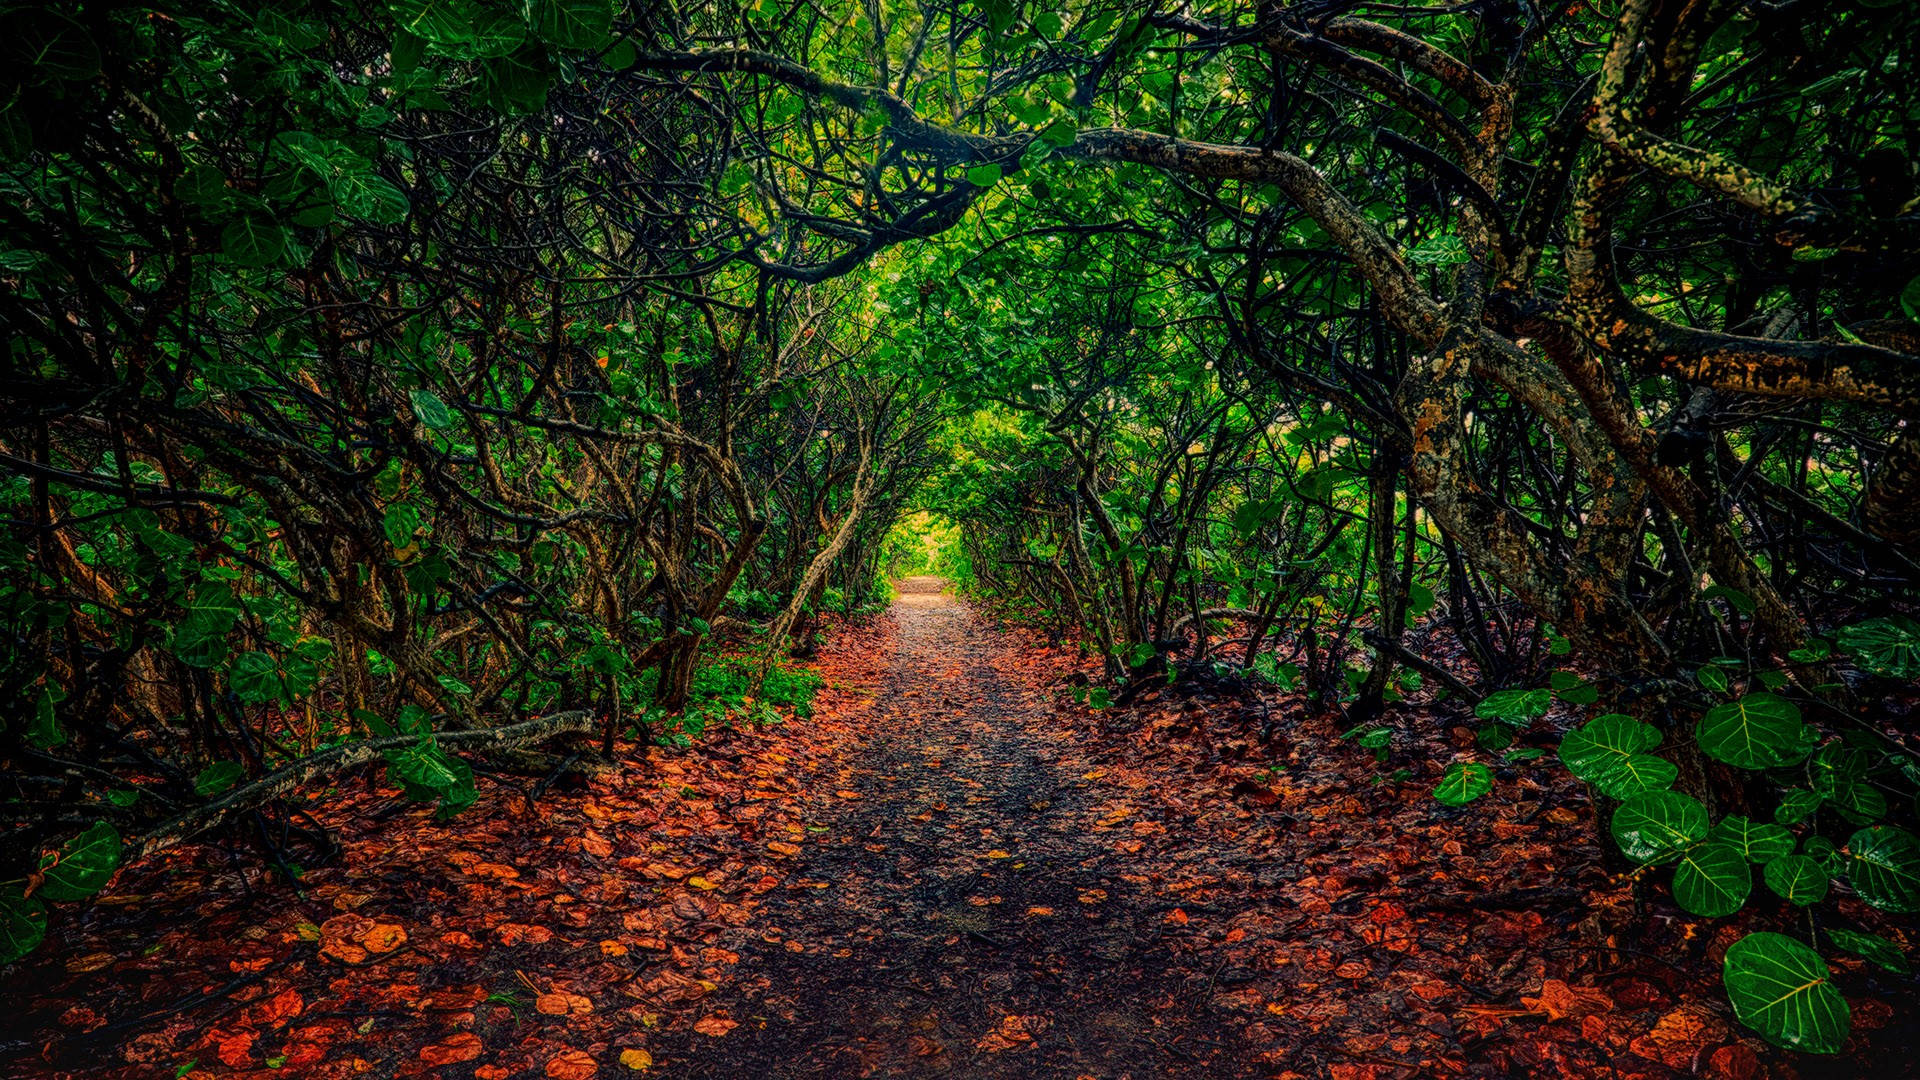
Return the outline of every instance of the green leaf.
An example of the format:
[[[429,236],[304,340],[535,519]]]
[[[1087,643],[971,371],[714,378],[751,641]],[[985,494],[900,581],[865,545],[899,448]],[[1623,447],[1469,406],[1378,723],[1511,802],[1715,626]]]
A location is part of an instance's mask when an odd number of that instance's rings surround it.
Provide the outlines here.
[[[47,914],[45,906],[40,900],[23,896],[18,888],[0,889],[0,965],[8,964],[31,953],[45,937],[47,926]]]
[[[1920,840],[1905,830],[1890,826],[1875,826],[1856,831],[1847,842],[1847,876],[1862,899],[1871,906],[1887,911],[1905,913],[1920,911]]]
[[[1697,844],[1683,852],[1675,869],[1672,888],[1675,900],[1684,910],[1707,917],[1720,917],[1738,910],[1745,902],[1752,889],[1751,870],[1743,852],[1729,844],[1708,842]]]
[[[977,187],[986,188],[991,188],[999,182],[1003,174],[1002,165],[991,163],[971,167],[966,170],[966,177],[969,183]]]
[[[474,10],[468,0],[387,0],[388,10],[403,31],[437,44],[458,45],[470,41],[474,35]]]
[[[242,701],[252,704],[261,704],[279,701],[283,693],[283,685],[276,661],[271,655],[260,651],[250,651],[239,656],[234,662],[229,672],[229,686]]]
[[[1592,705],[1598,700],[1598,689],[1570,671],[1556,670],[1550,674],[1550,685],[1553,695],[1568,703],[1578,705]]]
[[[239,762],[228,760],[213,762],[198,773],[195,778],[194,785],[195,793],[203,797],[211,797],[219,795],[232,788],[245,775],[244,768]]]
[[[1699,669],[1696,673],[1697,681],[1705,688],[1717,693],[1725,693],[1729,687],[1729,679],[1723,670],[1716,666],[1707,666]]]
[[[1039,131],[1038,138],[1048,145],[1058,148],[1071,145],[1077,136],[1077,128],[1071,120],[1063,117],[1054,120]]]
[[[1792,825],[1803,821],[1818,808],[1823,800],[1818,793],[1805,789],[1792,789],[1785,794],[1775,811],[1775,821],[1782,825]]]
[[[416,414],[422,422],[430,428],[443,431],[454,426],[454,417],[452,411],[440,397],[430,390],[417,389],[410,392],[411,403]]]
[[[238,265],[249,267],[267,267],[281,262],[288,255],[291,239],[288,230],[276,219],[263,214],[239,217],[229,222],[223,229],[221,235],[221,247],[224,255]]]
[[[413,505],[406,503],[397,503],[387,508],[383,516],[383,532],[388,541],[396,548],[404,548],[414,542],[416,532],[420,525],[420,517],[418,511]]]
[[[1830,888],[1830,877],[1818,862],[1805,856],[1788,854],[1766,863],[1763,877],[1768,887],[1778,895],[1797,906],[1805,907],[1824,899]]]
[[[1658,745],[1662,738],[1652,726],[1622,714],[1606,714],[1569,733],[1562,741],[1559,750],[1562,761],[1574,775],[1593,784],[1607,797],[1623,800],[1669,787],[1677,777],[1679,771],[1671,762],[1642,752]]]
[[[1449,806],[1461,806],[1473,801],[1491,791],[1493,785],[1491,772],[1486,765],[1473,762],[1454,762],[1446,770],[1433,793],[1435,799]]]
[[[1911,969],[1899,947],[1889,940],[1878,935],[1839,928],[1833,928],[1825,931],[1828,938],[1842,949],[1864,958],[1885,970],[1902,975],[1911,974]]]
[[[1670,791],[1658,791],[1638,796],[1625,802],[1615,813],[1611,827],[1613,837],[1624,853],[1636,861],[1651,864],[1668,860],[1705,838],[1708,832],[1707,814],[1703,805],[1693,797]]]
[[[1757,932],[1743,938],[1728,949],[1723,966],[1723,979],[1737,1019],[1776,1045],[1809,1053],[1836,1053],[1850,1033],[1850,1010],[1845,1000],[1831,984],[1826,962],[1813,950],[1795,939],[1777,933]]]
[[[610,39],[613,16],[612,0],[527,0],[526,17],[536,35],[550,44],[565,49],[597,50],[605,47]]]
[[[41,864],[43,881],[36,894],[45,900],[68,901],[87,899],[102,889],[120,864],[122,843],[118,831],[106,821],[97,821],[85,831],[62,846],[58,854],[45,857]]]
[[[1900,296],[1902,308],[1909,319],[1920,321],[1920,276],[1917,276],[1906,284]],[[1869,6],[1892,6],[1904,0],[1869,0]]]
[[[1764,865],[1792,852],[1794,847],[1794,837],[1783,827],[1770,823],[1758,823],[1742,816],[1729,816],[1713,826],[1708,839],[1736,847],[1749,862]]]
[[[1871,619],[1841,629],[1835,636],[1836,643],[1850,654],[1861,669],[1879,676],[1909,681],[1920,680],[1920,622],[1905,616],[1896,615]]]
[[[1696,727],[1696,738],[1702,750],[1717,760],[1743,768],[1758,769],[1777,767],[1790,761],[1801,747],[1804,728],[1798,708],[1783,698],[1767,693],[1751,693],[1737,700],[1710,708]]]
[[[1523,727],[1546,713],[1551,705],[1551,692],[1544,688],[1522,690],[1514,689],[1497,691],[1489,695],[1476,706],[1475,715],[1482,719],[1496,720],[1518,727]]]

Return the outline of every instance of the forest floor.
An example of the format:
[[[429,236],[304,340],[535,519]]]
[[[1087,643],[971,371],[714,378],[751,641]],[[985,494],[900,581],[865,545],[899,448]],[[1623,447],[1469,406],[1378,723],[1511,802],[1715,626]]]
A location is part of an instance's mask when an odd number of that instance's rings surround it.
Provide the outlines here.
[[[913,578],[888,616],[838,628],[820,667],[828,680],[811,719],[765,729],[729,730],[682,752],[627,749],[637,760],[570,789],[484,784],[479,806],[443,823],[367,779],[327,802],[346,854],[293,887],[264,876],[253,852],[198,845],[131,869],[0,986],[0,1076],[148,1076],[755,1077],[1147,1078],[1520,1076],[1711,1077],[1910,1075],[1914,1033],[1892,1030],[1891,989],[1851,968],[1856,1036],[1844,1060],[1793,1059],[1739,1032],[1718,992],[1718,956],[1739,931],[1729,922],[1696,921],[1602,869],[1585,789],[1551,768],[1503,773],[1496,795],[1456,810],[1428,794],[1459,733],[1425,715],[1408,723],[1410,781],[1338,739],[1334,718],[1287,716],[1280,706],[1169,695],[1140,707],[1096,713],[1070,704],[1060,685],[1079,662]]]

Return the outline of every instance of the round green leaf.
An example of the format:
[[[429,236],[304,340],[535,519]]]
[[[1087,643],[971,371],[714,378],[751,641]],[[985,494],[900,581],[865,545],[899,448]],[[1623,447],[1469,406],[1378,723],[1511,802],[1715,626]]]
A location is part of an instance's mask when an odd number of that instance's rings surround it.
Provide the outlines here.
[[[280,262],[287,254],[291,239],[287,229],[277,220],[265,215],[249,215],[232,220],[223,229],[221,235],[221,251],[236,264],[249,267],[266,267]]]
[[[1482,719],[1495,720],[1522,727],[1546,713],[1551,705],[1551,693],[1547,688],[1498,690],[1485,698],[1475,707],[1475,715]]]
[[[1864,958],[1885,970],[1899,974],[1909,974],[1911,969],[1899,947],[1894,943],[1878,935],[1838,928],[1825,931],[1830,940],[1841,948]]]
[[[425,425],[436,430],[446,430],[454,425],[454,417],[452,411],[440,397],[430,390],[417,389],[410,392],[410,399],[416,414]]]
[[[0,964],[8,964],[30,953],[44,938],[47,927],[47,915],[45,906],[40,900],[23,896],[17,888],[0,891]]]
[[[1695,845],[1683,852],[1675,868],[1672,887],[1675,900],[1684,910],[1707,917],[1720,917],[1737,911],[1745,902],[1752,889],[1751,871],[1743,853],[1732,845],[1710,842]]]
[[[1836,643],[1851,655],[1860,668],[1878,676],[1911,681],[1920,679],[1920,622],[1905,616],[1896,615],[1887,617],[1871,619],[1843,628],[1835,634]]]
[[[106,821],[97,821],[84,832],[67,842],[56,855],[46,857],[41,864],[43,881],[36,895],[47,900],[64,901],[82,900],[94,895],[102,889],[120,864],[122,843],[117,830]]]
[[[1742,768],[1759,769],[1776,767],[1789,761],[1800,747],[1804,728],[1798,708],[1778,695],[1761,692],[1746,695],[1738,700],[1709,709],[1697,726],[1696,737],[1702,750],[1716,759]]]
[[[1792,789],[1785,793],[1775,811],[1775,821],[1782,825],[1796,824],[1804,820],[1820,806],[1822,798],[1818,793],[1805,789]]]
[[[1652,726],[1621,714],[1606,714],[1569,733],[1562,741],[1558,752],[1571,773],[1595,785],[1605,796],[1624,800],[1652,791],[1665,790],[1677,778],[1678,770],[1672,763],[1643,752],[1659,744],[1661,736]]]
[[[1743,816],[1729,816],[1713,826],[1709,838],[1714,841],[1728,844],[1736,848],[1752,863],[1765,864],[1793,851],[1794,839],[1786,829],[1776,824],[1755,822]]]
[[[1857,892],[1870,905],[1883,910],[1902,913],[1920,911],[1920,840],[1905,830],[1889,826],[1876,826],[1856,831],[1847,842],[1847,874]]]
[[[1640,863],[1656,863],[1670,859],[1704,839],[1708,832],[1707,814],[1703,805],[1692,797],[1669,791],[1646,793],[1627,801],[1615,812],[1611,827],[1612,835],[1624,853]]]
[[[1768,887],[1777,894],[1797,906],[1809,906],[1825,898],[1829,890],[1830,880],[1826,870],[1815,860],[1802,855],[1784,855],[1766,864],[1763,877]]]
[[[1472,762],[1455,762],[1448,767],[1439,783],[1434,790],[1434,796],[1438,801],[1451,806],[1464,805],[1488,793],[1492,787],[1492,774],[1486,765]]]
[[[610,37],[613,17],[613,4],[608,0],[531,0],[527,5],[528,18],[536,33],[542,40],[564,49],[599,49],[605,47]]]
[[[1845,1000],[1831,984],[1826,963],[1814,950],[1794,939],[1778,933],[1758,932],[1744,937],[1728,949],[1723,966],[1723,979],[1737,1019],[1770,1041],[1786,1048],[1812,1053],[1835,1053],[1842,1047],[1850,1031],[1850,1010]]]
[[[278,701],[282,695],[282,682],[274,657],[261,651],[250,651],[239,656],[234,662],[229,672],[229,684],[234,692],[242,701],[253,704],[260,704]]]
[[[411,34],[437,44],[454,45],[465,43],[474,36],[474,10],[468,0],[387,0],[387,7],[400,28]]]
[[[989,163],[971,167],[966,170],[966,177],[969,183],[977,187],[988,188],[992,187],[999,182],[1003,174],[1002,165]]]
[[[244,777],[245,769],[238,761],[226,760],[212,763],[198,773],[195,778],[194,787],[196,794],[210,798],[221,794],[230,789]]]

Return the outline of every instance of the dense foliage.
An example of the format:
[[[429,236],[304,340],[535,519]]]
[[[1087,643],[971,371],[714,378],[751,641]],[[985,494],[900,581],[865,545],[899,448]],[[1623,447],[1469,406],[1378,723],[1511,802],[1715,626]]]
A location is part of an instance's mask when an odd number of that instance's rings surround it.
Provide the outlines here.
[[[1582,712],[1559,757],[1612,805],[1609,831],[1630,864],[1674,864],[1672,900],[1699,915],[1731,914],[1763,883],[1790,906],[1819,904],[1837,881],[1882,910],[1920,910],[1919,761],[1878,690],[1920,679],[1920,625],[1912,621],[1920,509],[1920,207],[1915,201],[1920,13],[1884,0],[1533,5],[1201,4],[615,5],[609,0],[216,3],[11,5],[5,17],[1,452],[9,833],[103,885],[128,831],[147,852],[217,823],[244,820],[276,860],[311,829],[294,788],[370,761],[450,813],[477,796],[467,750],[500,752],[568,734],[692,738],[721,702],[805,699],[772,662],[832,598],[858,608],[890,569],[932,564],[1084,641],[1105,668],[1096,705],[1178,679],[1260,676],[1350,714],[1358,741],[1385,754],[1395,700],[1436,691],[1473,704],[1482,735],[1434,793],[1458,805],[1489,790],[1492,762],[1551,712]],[[1885,940],[1827,922],[1812,942],[1757,932],[1726,957],[1737,1015],[1783,1046],[1837,1049],[1847,1014],[1811,944],[1903,964]],[[11,956],[37,941],[48,891],[27,854],[4,912]],[[911,511],[936,511],[954,541],[932,551],[895,527]],[[1801,986],[1790,1009],[1764,991],[1768,979]]]

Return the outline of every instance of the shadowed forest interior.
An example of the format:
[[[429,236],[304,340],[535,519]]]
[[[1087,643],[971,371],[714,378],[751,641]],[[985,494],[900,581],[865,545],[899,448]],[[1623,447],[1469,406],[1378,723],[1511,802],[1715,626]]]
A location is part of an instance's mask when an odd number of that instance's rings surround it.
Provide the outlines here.
[[[1920,1075],[1920,589],[1920,7],[1900,0],[1078,0],[1056,7],[1023,0],[0,0],[0,1074],[11,1076],[904,1077],[1832,1077]]]

